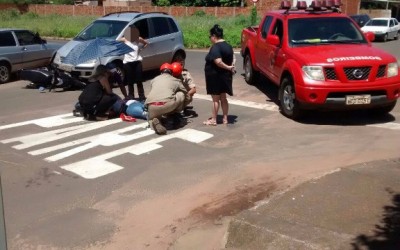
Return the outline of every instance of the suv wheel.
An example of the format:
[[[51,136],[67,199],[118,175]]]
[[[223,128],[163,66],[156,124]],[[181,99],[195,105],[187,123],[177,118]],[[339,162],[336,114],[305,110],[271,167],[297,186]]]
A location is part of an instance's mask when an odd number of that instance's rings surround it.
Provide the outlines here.
[[[11,77],[11,71],[9,67],[6,63],[1,63],[0,61],[0,84],[1,84],[5,83],[9,81]]]
[[[295,120],[301,117],[303,112],[302,111],[299,106],[299,104],[296,99],[295,89],[293,81],[291,77],[286,76],[282,81],[280,86],[279,95],[280,105],[280,109],[281,113],[287,117]]]
[[[244,60],[244,70],[245,80],[248,84],[253,85],[256,83],[257,73],[253,68],[252,63],[251,57],[249,53],[247,53]]]

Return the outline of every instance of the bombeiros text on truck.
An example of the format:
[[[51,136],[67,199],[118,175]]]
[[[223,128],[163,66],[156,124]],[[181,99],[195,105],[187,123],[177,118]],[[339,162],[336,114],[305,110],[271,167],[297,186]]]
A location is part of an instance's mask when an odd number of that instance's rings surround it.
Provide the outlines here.
[[[267,12],[259,25],[243,29],[241,39],[241,54],[244,58],[245,79],[247,83],[254,84],[259,80],[258,75],[262,74],[279,87],[279,101],[282,114],[292,119],[298,119],[310,109],[368,109],[371,114],[385,114],[391,111],[395,106],[400,94],[400,82],[399,67],[396,57],[372,45],[375,35],[371,32],[362,32],[356,22],[340,11],[341,0],[326,0],[324,1],[312,1],[310,5],[303,1],[297,1],[296,7],[291,7],[291,1],[282,1],[280,10]]]

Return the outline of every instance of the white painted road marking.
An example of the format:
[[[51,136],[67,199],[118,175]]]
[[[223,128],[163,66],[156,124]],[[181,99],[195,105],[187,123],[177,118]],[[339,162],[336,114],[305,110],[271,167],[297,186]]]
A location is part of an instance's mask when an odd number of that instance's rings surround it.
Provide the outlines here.
[[[13,146],[13,148],[18,149],[25,149],[34,146],[57,140],[85,132],[105,127],[106,126],[122,122],[118,119],[111,119],[105,121],[99,122],[83,123],[85,124],[55,130],[18,137],[13,138],[0,141],[0,142],[5,144],[12,142],[21,142],[21,144]],[[55,119],[56,122],[58,117],[48,117]],[[79,122],[83,121],[80,117]],[[52,119],[48,119],[49,121]]]
[[[61,168],[75,173],[85,178],[90,179],[97,178],[124,168],[108,161],[111,158],[128,153],[138,155],[162,148],[161,142],[172,139],[179,139],[195,143],[199,143],[212,137],[212,134],[192,129],[184,129],[184,130],[155,138],[133,145],[94,157],[63,166]],[[12,147],[16,149],[20,150],[57,141],[69,137],[109,126],[118,123],[122,123],[121,119],[113,119],[100,122],[89,122],[85,121],[81,118],[76,119],[70,114],[66,115],[54,116],[30,121],[2,126],[0,129],[5,129],[34,124],[46,128],[51,128],[68,124],[77,123],[81,124],[70,127],[62,128],[49,131],[2,140],[1,143],[5,144],[15,142],[21,143]],[[54,155],[45,158],[46,161],[54,162],[85,151],[98,146],[112,146],[124,143],[155,134],[153,130],[147,128],[148,123],[143,121],[138,124],[130,125],[126,127],[75,140],[55,145],[42,148],[28,152],[30,155],[40,155],[68,148],[70,149]],[[127,133],[137,130],[137,133]]]
[[[0,125],[0,130],[1,130],[18,127],[26,125],[34,124],[43,127],[48,128],[55,127],[72,123],[81,122],[83,121],[82,117],[77,117],[73,116],[70,114],[62,114],[64,115],[60,115],[43,118],[34,120],[17,123],[1,126]]]
[[[263,104],[250,101],[245,101],[234,99],[228,98],[229,103],[234,105],[246,107],[251,108],[264,110],[271,111],[279,111],[279,107],[277,105],[273,104]],[[211,101],[211,97],[208,95],[195,94],[194,97],[195,99],[206,100]]]
[[[154,134],[154,131],[150,129],[143,130],[131,135],[124,135],[124,133],[142,128],[143,129],[147,126],[147,122],[135,125],[102,134],[79,139],[54,146],[41,149],[29,152],[28,153],[32,155],[36,155],[43,154],[58,150],[69,147],[75,146],[74,148],[52,156],[44,159],[47,161],[56,161],[73,155],[84,151],[97,146],[111,146],[137,139]]]
[[[170,139],[177,138],[188,141],[194,143],[199,143],[213,137],[213,135],[208,133],[192,129],[184,129],[184,130],[174,133],[163,136],[160,136],[154,139],[134,145],[130,146],[101,155],[81,161],[67,165],[61,166],[61,168],[74,173],[83,177],[87,179],[92,179],[97,178],[116,171],[123,169],[121,166],[115,164],[108,161],[108,159],[128,153],[136,155],[140,155],[158,149],[162,147],[159,143]]]
[[[390,122],[386,122],[388,123],[376,124],[367,125],[365,126],[373,127],[389,129],[394,130],[400,130],[400,124],[398,123]]]

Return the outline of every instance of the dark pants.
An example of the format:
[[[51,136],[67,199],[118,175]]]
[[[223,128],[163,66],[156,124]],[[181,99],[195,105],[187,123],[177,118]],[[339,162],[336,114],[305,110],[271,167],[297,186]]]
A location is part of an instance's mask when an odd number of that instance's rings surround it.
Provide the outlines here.
[[[145,95],[142,80],[142,62],[140,61],[133,61],[135,62],[131,62],[124,64],[125,78],[125,84],[128,85],[128,95],[131,95],[132,97],[136,96],[134,94],[134,86],[132,85],[136,84],[137,86],[138,95],[140,99],[144,99]]]

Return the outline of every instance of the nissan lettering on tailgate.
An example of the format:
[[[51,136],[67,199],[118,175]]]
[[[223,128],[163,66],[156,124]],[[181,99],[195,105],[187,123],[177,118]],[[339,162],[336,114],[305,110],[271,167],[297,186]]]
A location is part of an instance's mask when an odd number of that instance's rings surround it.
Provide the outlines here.
[[[396,57],[374,46],[370,43],[375,39],[374,33],[370,32],[363,33],[355,21],[340,11],[341,1],[314,1],[309,5],[304,1],[297,1],[296,7],[291,7],[291,1],[282,1],[280,10],[267,12],[258,26],[249,27],[242,30],[241,45],[241,54],[244,58],[245,80],[252,85],[258,80],[257,75],[262,74],[279,87],[279,101],[282,114],[292,119],[298,119],[310,109],[369,109],[371,114],[386,114],[394,109],[400,94],[400,84],[399,67]]]

